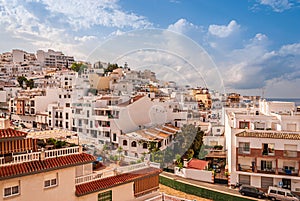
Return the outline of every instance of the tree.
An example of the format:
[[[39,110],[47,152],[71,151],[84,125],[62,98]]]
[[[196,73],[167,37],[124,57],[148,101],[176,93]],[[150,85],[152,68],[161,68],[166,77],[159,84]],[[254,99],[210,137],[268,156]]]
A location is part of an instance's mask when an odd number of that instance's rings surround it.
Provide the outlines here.
[[[34,86],[34,81],[31,79],[25,81],[27,88],[28,86],[31,90]]]
[[[26,77],[22,76],[19,76],[17,79],[18,82],[20,87],[23,87],[24,82],[28,81],[27,80]]]
[[[76,62],[72,64],[71,67],[72,70],[77,72],[81,71],[88,66],[85,65],[81,62],[78,63]]]
[[[118,64],[108,64],[108,67],[104,69],[104,74],[108,74],[108,72],[114,72],[112,71],[116,69],[119,68]]]
[[[117,151],[119,155],[119,160],[121,160],[121,154],[123,151],[123,149],[120,145],[117,150]]]

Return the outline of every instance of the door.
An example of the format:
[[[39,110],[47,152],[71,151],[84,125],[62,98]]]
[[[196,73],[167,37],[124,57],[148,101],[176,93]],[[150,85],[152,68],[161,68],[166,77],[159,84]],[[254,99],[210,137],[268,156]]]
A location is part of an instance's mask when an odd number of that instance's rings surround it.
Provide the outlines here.
[[[291,179],[282,179],[283,187],[282,185],[283,188],[291,190]]]
[[[250,175],[239,175],[239,183],[242,184],[246,185],[250,185]]]
[[[271,177],[261,177],[261,188],[266,189],[268,189],[269,186],[273,186],[273,178]]]

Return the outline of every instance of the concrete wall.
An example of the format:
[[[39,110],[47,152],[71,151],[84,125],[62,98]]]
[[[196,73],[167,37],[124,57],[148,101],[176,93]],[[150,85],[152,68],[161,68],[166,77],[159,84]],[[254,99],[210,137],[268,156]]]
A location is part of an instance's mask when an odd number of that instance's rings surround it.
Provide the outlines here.
[[[6,201],[27,201],[31,200],[56,201],[64,200],[68,198],[67,200],[75,200],[75,167],[71,167],[69,168],[61,169],[59,170],[42,173],[16,178],[4,180],[0,182],[0,200],[3,198],[4,190],[1,190],[7,187],[12,186],[19,183],[20,185],[20,194],[18,195],[5,198]],[[48,188],[44,188],[44,181],[52,178],[57,176],[58,176],[57,181],[58,185],[53,187]]]
[[[214,183],[214,176],[212,171],[202,170],[192,169],[186,168],[182,168],[180,171],[178,167],[175,167],[175,174],[182,177],[190,179],[212,183]]]
[[[77,197],[76,201],[97,201],[98,199],[98,194],[101,193],[106,192],[110,190],[112,190],[112,200],[115,201],[130,201],[135,200],[134,193],[133,182],[129,183],[114,187],[115,188],[106,189],[106,190],[93,193],[84,196],[78,197]],[[74,199],[68,199],[71,200],[76,200]]]

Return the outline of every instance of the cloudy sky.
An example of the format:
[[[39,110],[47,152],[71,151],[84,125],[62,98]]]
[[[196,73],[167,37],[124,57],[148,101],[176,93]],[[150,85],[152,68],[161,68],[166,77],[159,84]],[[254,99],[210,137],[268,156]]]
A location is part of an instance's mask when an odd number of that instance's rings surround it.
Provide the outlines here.
[[[229,0],[225,1],[213,0],[140,0],[133,1],[107,0],[0,0],[0,35],[1,41],[0,52],[6,52],[16,48],[35,53],[37,49],[49,49],[60,50],[69,55],[74,55],[77,60],[88,60],[100,49],[106,48],[104,52],[114,51],[121,48],[114,47],[110,49],[109,45],[127,46],[123,51],[132,52],[140,61],[144,59],[140,66],[147,65],[147,61],[154,66],[166,65],[164,63],[158,64],[161,60],[154,58],[150,63],[149,58],[165,54],[164,58],[174,59],[173,63],[169,62],[176,69],[185,69],[184,62],[196,68],[201,65],[195,59],[199,55],[203,55],[204,51],[218,71],[227,92],[237,91],[243,94],[262,95],[263,90],[265,97],[300,97],[300,0]],[[149,46],[144,42],[137,40],[138,46],[130,47],[131,43],[122,43],[122,36],[135,31],[157,29],[179,34],[187,41],[191,41],[199,47],[195,53],[193,44],[188,49],[181,48],[184,41],[173,35],[167,46],[159,45],[154,35],[146,42],[155,44]],[[208,74],[215,74],[204,68],[199,67],[199,73],[212,79]],[[146,53],[142,58],[135,49],[147,49]],[[118,43],[108,41],[119,36]],[[114,55],[117,57],[125,53],[120,51]],[[101,55],[96,55],[103,59],[112,58]],[[166,36],[165,32],[161,32],[163,40]],[[174,61],[181,57],[181,63]],[[154,52],[156,44],[158,50]],[[215,80],[207,80],[208,83]]]

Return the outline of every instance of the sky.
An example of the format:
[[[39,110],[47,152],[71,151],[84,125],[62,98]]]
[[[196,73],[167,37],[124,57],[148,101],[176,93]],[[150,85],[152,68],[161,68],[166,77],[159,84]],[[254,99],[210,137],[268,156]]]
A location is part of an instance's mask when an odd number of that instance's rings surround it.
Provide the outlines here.
[[[222,84],[225,92],[237,92],[243,95],[262,95],[266,97],[279,97],[300,98],[300,0],[208,0],[66,0],[62,1],[54,0],[0,0],[0,35],[1,41],[0,52],[8,52],[14,49],[22,49],[28,52],[35,52],[39,49],[51,49],[75,56],[75,59],[93,62],[96,57],[107,62],[127,62],[131,67],[147,67],[159,70],[165,69],[157,74],[171,75],[163,78],[179,81],[175,77],[201,85],[200,78],[205,80],[208,87],[217,88],[214,83]]]

